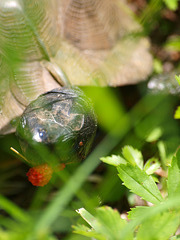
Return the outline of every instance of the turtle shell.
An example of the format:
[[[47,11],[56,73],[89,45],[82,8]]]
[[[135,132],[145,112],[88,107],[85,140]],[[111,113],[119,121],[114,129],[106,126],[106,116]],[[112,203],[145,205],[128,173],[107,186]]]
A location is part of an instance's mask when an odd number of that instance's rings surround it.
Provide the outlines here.
[[[67,76],[71,84],[76,86],[85,85],[110,86],[119,86],[129,84],[134,84],[145,79],[152,72],[152,58],[149,52],[149,41],[140,34],[142,30],[138,23],[135,20],[132,13],[124,0],[29,0],[0,0],[0,68],[1,72],[0,85],[0,134],[6,134],[15,131],[16,127],[13,120],[20,116],[28,104],[42,94],[62,85],[62,80],[58,70],[61,69]]]
[[[59,162],[65,163],[77,161],[81,160],[86,157],[95,135],[97,124],[96,117],[91,102],[80,89],[76,87],[70,88],[62,87],[64,88],[58,88],[41,95],[34,101],[30,103],[22,115],[18,124],[16,133],[20,141],[21,147],[24,154],[28,160],[33,165],[39,165],[48,161],[49,158],[47,154],[55,154]]]

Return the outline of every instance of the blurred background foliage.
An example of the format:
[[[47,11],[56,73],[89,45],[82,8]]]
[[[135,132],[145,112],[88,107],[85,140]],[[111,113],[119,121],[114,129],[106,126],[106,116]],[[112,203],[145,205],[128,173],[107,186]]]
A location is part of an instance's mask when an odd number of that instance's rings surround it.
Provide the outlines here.
[[[165,169],[179,145],[180,139],[180,131],[179,120],[174,120],[174,114],[176,109],[179,104],[179,94],[172,95],[167,92],[155,92],[147,87],[147,81],[136,85],[112,88],[108,87],[82,87],[86,94],[92,99],[98,120],[98,129],[92,150],[86,160],[81,163],[68,165],[64,170],[54,175],[50,183],[42,188],[38,188],[31,185],[27,180],[26,173],[29,167],[11,151],[10,146],[21,152],[19,144],[14,133],[0,137],[0,239],[3,240],[42,240],[49,240],[62,239],[67,240],[86,239],[86,238],[72,233],[72,225],[83,222],[75,211],[77,209],[83,207],[92,212],[97,207],[103,205],[108,205],[117,209],[121,213],[125,213],[133,206],[139,204],[139,200],[122,185],[118,177],[115,169],[111,166],[100,163],[100,157],[113,154],[120,154],[121,150],[124,145],[131,145],[135,148],[141,150],[145,158],[155,157],[159,159],[164,169]],[[138,21],[142,24],[144,30],[144,34],[150,38],[151,44],[151,50],[154,60],[154,67],[152,75],[164,73],[168,74],[173,71],[178,72],[180,53],[180,39],[178,35],[180,30],[180,7],[178,1],[162,0],[129,0],[128,3],[130,7],[134,12]],[[170,80],[175,81],[174,75],[172,75]]]

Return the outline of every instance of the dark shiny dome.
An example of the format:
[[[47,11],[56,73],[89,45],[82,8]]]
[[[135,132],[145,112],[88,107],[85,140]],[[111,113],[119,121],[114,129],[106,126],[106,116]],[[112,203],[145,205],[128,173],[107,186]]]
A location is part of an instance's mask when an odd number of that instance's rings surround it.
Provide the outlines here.
[[[97,122],[95,114],[91,102],[80,89],[76,87],[69,88],[63,87],[65,88],[58,88],[41,95],[26,108],[19,122],[16,133],[19,138],[22,150],[27,159],[29,160],[32,165],[37,165],[47,161],[47,154],[54,154],[58,159],[58,161],[64,163],[82,160],[88,153],[96,132]],[[46,149],[46,155],[44,156],[44,151],[40,149]]]

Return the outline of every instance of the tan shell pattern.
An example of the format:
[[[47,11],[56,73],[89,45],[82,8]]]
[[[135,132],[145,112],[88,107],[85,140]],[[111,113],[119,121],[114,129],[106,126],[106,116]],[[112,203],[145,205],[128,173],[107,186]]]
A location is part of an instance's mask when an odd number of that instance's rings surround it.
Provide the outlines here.
[[[119,86],[129,84],[133,84],[146,79],[152,69],[152,58],[148,51],[149,47],[149,42],[146,38],[135,37],[137,32],[141,31],[140,27],[133,18],[132,14],[124,0],[19,0],[0,0],[0,68],[1,72],[0,81],[0,133],[5,134],[14,131],[15,128],[10,124],[10,121],[21,115],[26,106],[35,99],[42,93],[57,87],[61,84],[61,80],[56,73],[57,66],[63,71],[69,79],[72,85],[80,85]]]

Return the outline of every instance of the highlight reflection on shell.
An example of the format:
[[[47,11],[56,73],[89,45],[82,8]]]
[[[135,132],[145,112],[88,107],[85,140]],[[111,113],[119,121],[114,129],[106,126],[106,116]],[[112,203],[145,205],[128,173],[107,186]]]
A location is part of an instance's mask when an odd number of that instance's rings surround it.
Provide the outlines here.
[[[52,150],[57,157],[58,161],[65,163],[82,160],[86,156],[90,148],[96,132],[97,122],[95,114],[92,105],[90,101],[79,88],[58,88],[39,96],[39,97],[28,106],[22,116],[18,125],[16,133],[20,140],[20,143],[25,156],[33,166],[43,164],[48,157],[47,154],[45,157],[39,152],[39,148],[46,146],[51,155]]]

